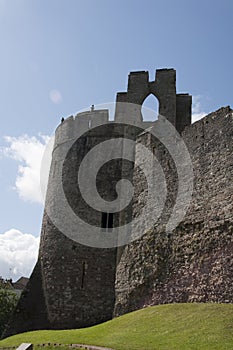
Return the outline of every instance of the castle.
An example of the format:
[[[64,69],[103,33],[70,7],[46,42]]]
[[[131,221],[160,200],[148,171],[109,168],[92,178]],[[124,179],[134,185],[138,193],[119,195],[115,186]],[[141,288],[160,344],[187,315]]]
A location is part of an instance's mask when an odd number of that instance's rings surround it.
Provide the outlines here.
[[[45,209],[42,226],[40,249],[38,260],[27,286],[22,295],[4,336],[35,329],[60,329],[85,327],[100,323],[122,314],[150,305],[179,302],[214,302],[233,303],[233,161],[233,113],[229,106],[222,108],[191,125],[191,109],[192,99],[189,94],[176,94],[176,72],[173,68],[156,70],[156,79],[150,83],[148,72],[131,72],[129,76],[127,92],[117,93],[115,121],[109,121],[108,110],[90,110],[65,119],[58,127],[56,131]],[[142,119],[141,107],[144,101],[151,93],[159,100],[159,111],[179,133],[187,148],[192,165],[192,196],[183,218],[172,230],[166,230],[166,224],[172,215],[179,192],[179,171],[168,147],[150,132],[150,128],[159,129],[159,121],[149,122]],[[116,185],[123,178],[133,183],[134,191],[132,199],[124,209],[107,211],[92,208],[83,198],[79,188],[77,175],[82,161],[91,150],[112,138],[118,141],[113,153],[124,154],[125,146],[123,139],[131,140],[135,146],[126,160],[113,155],[113,160],[107,160],[96,175],[96,186],[101,197],[110,203],[117,198]],[[139,151],[142,145],[155,155],[159,165],[154,172],[153,164],[148,168],[155,180],[156,191],[150,196],[147,178],[143,172],[147,165]],[[148,199],[158,195],[165,198],[158,220],[145,231],[144,227],[153,215],[154,204],[149,204],[141,221],[137,221]],[[114,229],[130,225],[130,237],[135,236],[128,244],[117,237],[115,243],[104,245]],[[98,228],[99,247],[92,243],[88,230],[78,236],[82,229],[82,223],[77,226],[73,216],[80,217],[83,223]],[[72,208],[68,224],[63,202],[60,202],[60,182],[62,178],[63,196]],[[159,183],[159,168],[163,171],[166,187]],[[95,172],[93,164],[87,163],[86,170]],[[126,114],[123,107],[126,102],[129,106]],[[128,118],[130,126],[124,124]],[[174,216],[179,215],[179,207]],[[185,181],[189,181],[187,173]],[[129,225],[134,220],[135,224]]]

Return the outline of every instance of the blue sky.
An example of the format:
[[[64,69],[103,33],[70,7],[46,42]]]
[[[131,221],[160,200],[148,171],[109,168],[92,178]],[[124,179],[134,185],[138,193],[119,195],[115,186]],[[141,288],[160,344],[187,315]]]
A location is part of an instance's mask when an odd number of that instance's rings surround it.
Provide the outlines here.
[[[233,52],[232,43],[233,23],[232,18],[233,4],[231,0],[214,1],[152,0],[117,0],[0,0],[0,41],[1,45],[0,66],[0,106],[1,126],[0,145],[1,149],[0,158],[1,165],[0,176],[1,204],[0,237],[0,275],[15,278],[21,274],[28,274],[37,256],[38,239],[33,240],[32,236],[39,237],[43,207],[38,201],[38,194],[32,181],[31,188],[27,188],[31,178],[35,179],[41,152],[45,139],[39,135],[51,135],[63,116],[65,117],[93,104],[113,102],[117,91],[126,91],[128,72],[138,70],[148,70],[152,81],[157,68],[175,68],[177,72],[177,92],[188,92],[194,96],[194,113],[200,116],[226,105],[232,105]],[[31,257],[26,262],[25,255]]]

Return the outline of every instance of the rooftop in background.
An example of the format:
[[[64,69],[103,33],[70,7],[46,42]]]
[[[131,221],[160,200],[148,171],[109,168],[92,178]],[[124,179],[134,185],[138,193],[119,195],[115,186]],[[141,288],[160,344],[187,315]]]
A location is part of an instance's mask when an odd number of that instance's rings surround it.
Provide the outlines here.
[[[22,291],[26,286],[29,280],[29,278],[24,277],[20,277],[16,282],[12,282],[12,285],[15,290],[20,290]]]

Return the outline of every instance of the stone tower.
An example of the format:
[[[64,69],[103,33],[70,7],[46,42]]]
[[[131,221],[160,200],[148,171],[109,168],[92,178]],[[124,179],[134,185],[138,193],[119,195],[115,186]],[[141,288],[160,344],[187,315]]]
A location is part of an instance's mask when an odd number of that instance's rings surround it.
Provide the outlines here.
[[[143,129],[155,123],[142,121],[141,107],[145,99],[152,93],[159,101],[159,113],[165,116],[176,128],[181,133],[191,122],[191,96],[187,94],[176,94],[176,73],[174,69],[161,69],[156,71],[156,79],[150,83],[148,72],[133,72],[129,74],[127,92],[118,92],[116,101],[120,104],[116,106],[115,121],[109,121],[108,110],[93,110],[77,114],[66,119],[59,125],[56,131],[46,201],[46,205],[49,209],[44,212],[38,261],[31,276],[28,284],[20,299],[15,312],[6,331],[5,336],[21,332],[38,329],[55,329],[76,328],[89,326],[103,322],[113,317],[116,302],[115,283],[118,267],[122,255],[125,260],[125,250],[121,248],[99,248],[83,245],[74,240],[62,230],[56,224],[56,219],[66,222],[66,218],[58,195],[61,177],[64,193],[72,211],[85,222],[98,227],[103,236],[110,230],[129,218],[132,213],[132,205],[129,205],[124,213],[106,213],[91,208],[82,197],[77,184],[77,173],[82,160],[92,148],[111,138],[127,138],[136,140],[141,132],[140,123]],[[99,193],[105,200],[110,201],[114,200],[116,196],[115,184],[123,177],[132,181],[134,171],[132,165],[119,159],[114,162],[109,162],[101,168],[96,181]],[[137,125],[132,132],[123,125],[126,117],[137,120]],[[120,105],[125,102],[132,103],[132,115],[125,116]],[[73,232],[78,235],[81,227],[75,227]],[[119,149],[123,150],[124,144],[119,142]]]

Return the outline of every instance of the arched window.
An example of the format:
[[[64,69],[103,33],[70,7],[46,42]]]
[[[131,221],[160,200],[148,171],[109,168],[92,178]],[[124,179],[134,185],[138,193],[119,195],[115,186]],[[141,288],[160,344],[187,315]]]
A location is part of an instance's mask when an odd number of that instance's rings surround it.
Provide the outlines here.
[[[158,119],[159,107],[159,102],[157,98],[152,94],[150,94],[143,102],[141,111],[142,113],[143,121],[154,121]]]

